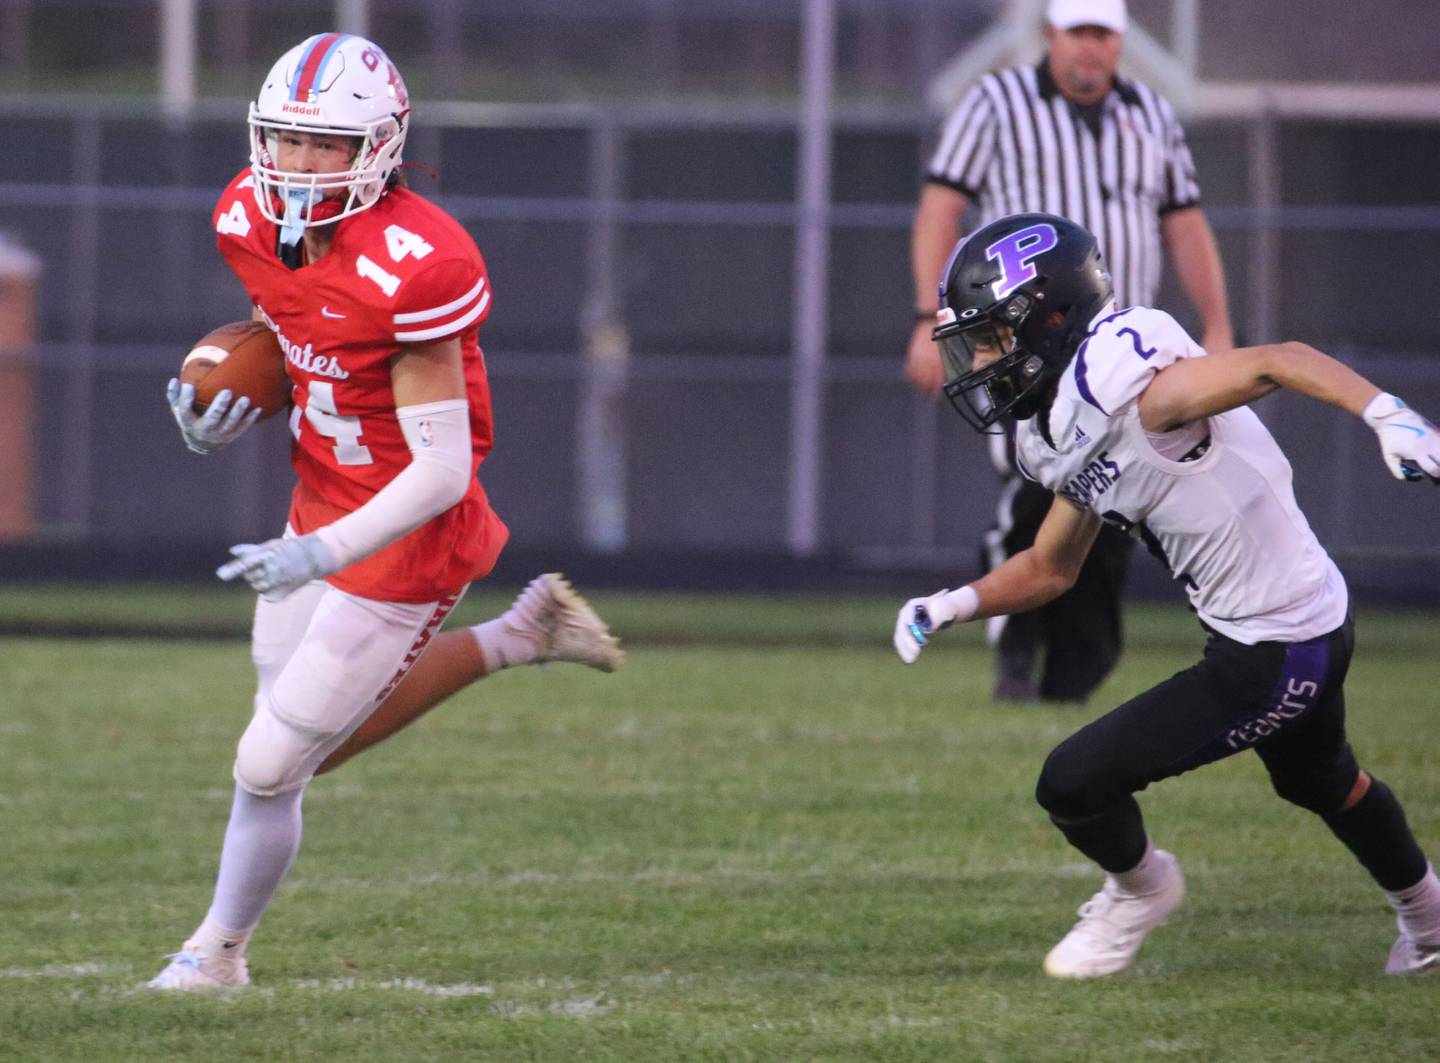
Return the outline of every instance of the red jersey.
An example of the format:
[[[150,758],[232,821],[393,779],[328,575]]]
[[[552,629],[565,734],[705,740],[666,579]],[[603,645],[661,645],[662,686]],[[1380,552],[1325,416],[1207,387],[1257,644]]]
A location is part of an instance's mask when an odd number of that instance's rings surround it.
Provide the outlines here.
[[[366,597],[401,602],[434,601],[489,573],[509,535],[473,474],[493,445],[492,406],[477,330],[489,313],[491,294],[483,260],[468,233],[444,211],[407,189],[393,188],[367,210],[336,223],[332,248],[321,259],[292,271],[277,256],[277,227],[260,215],[248,169],[236,177],[221,196],[214,213],[218,248],[279,340],[293,385],[291,461],[298,478],[288,520],[298,534],[311,532],[362,506],[412,461],[397,417],[390,373],[392,359],[404,344],[427,344],[458,336],[462,350],[472,438],[472,483],[461,502],[390,545],[327,578],[335,587]]]

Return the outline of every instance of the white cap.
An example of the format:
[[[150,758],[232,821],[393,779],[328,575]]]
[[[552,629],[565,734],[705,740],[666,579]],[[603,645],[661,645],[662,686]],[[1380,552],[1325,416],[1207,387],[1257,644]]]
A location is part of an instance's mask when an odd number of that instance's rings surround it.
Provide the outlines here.
[[[1126,31],[1127,19],[1125,0],[1050,0],[1047,8],[1046,21],[1057,28],[1063,30],[1085,25],[1100,26],[1121,34]]]

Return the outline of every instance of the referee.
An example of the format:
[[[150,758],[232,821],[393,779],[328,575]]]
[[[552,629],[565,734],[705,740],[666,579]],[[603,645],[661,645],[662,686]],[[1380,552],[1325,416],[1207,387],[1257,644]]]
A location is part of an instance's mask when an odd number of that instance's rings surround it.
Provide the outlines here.
[[[1068,217],[1096,235],[1121,307],[1154,305],[1161,277],[1162,239],[1182,287],[1200,315],[1202,344],[1208,351],[1233,347],[1222,268],[1214,235],[1199,204],[1199,189],[1185,135],[1169,103],[1148,86],[1116,75],[1127,19],[1124,0],[1049,0],[1044,31],[1047,53],[1036,66],[1005,69],[982,76],[947,119],[927,172],[911,232],[916,318],[907,353],[906,378],[919,390],[938,393],[945,379],[932,336],[939,279],[970,203],[977,206],[975,227],[1016,212],[1046,212]],[[1038,611],[991,621],[990,640],[998,645],[994,696],[999,700],[1084,701],[1117,662],[1121,646],[1120,603],[1131,540],[1107,525],[1073,589]],[[996,522],[985,538],[981,561],[986,571],[1031,544],[1052,496],[1016,471],[1007,435],[991,436],[991,456],[1004,481]]]

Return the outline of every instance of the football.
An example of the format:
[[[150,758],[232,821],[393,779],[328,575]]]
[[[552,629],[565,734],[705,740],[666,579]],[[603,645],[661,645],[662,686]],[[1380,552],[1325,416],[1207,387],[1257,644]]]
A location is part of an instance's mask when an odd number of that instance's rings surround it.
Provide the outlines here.
[[[239,321],[217,327],[200,339],[185,357],[180,372],[180,382],[194,384],[196,389],[194,405],[197,411],[203,411],[219,391],[228,388],[237,396],[246,396],[263,411],[261,420],[287,409],[291,396],[291,383],[287,375],[284,356],[274,332],[263,323],[254,321]]]

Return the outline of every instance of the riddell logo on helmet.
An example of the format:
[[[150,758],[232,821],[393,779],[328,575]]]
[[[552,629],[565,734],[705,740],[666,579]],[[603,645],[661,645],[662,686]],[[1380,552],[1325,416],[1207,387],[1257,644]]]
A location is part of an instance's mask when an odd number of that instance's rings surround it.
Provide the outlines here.
[[[281,109],[282,113],[313,117],[321,116],[322,110],[318,105],[311,105],[290,101],[283,104]]]

